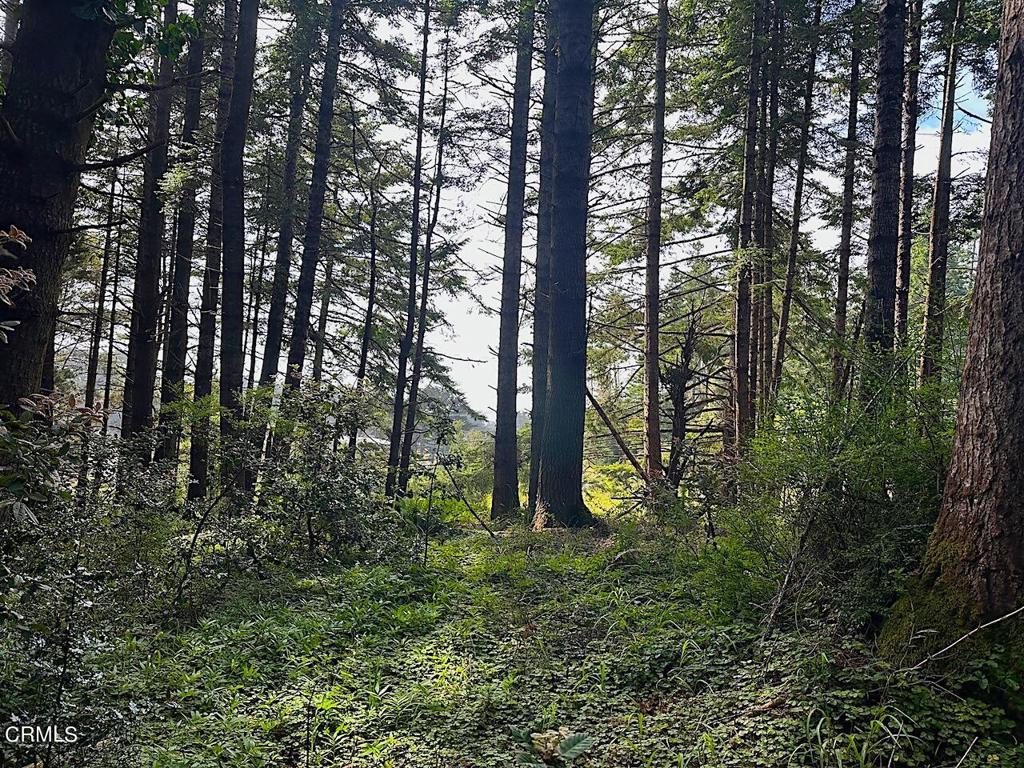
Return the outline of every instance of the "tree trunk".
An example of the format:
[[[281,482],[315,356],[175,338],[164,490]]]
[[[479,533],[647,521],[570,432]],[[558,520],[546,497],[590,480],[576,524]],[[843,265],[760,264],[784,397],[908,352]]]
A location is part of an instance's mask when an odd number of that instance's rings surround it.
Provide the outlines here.
[[[379,168],[378,175],[373,181],[369,191],[371,209],[369,227],[369,266],[367,301],[362,330],[359,358],[356,376],[356,391],[362,393],[366,377],[369,349],[372,338],[374,317],[376,306],[377,280],[377,225],[378,207],[376,194],[379,175]],[[351,461],[355,458],[359,423],[354,417],[349,427],[348,444],[348,453]]]
[[[95,404],[95,394],[98,374],[100,349],[103,336],[107,289],[113,243],[115,201],[119,171],[114,168],[111,172],[111,180],[107,199],[105,232],[99,284],[97,290],[97,298],[91,334],[84,398],[86,408],[92,408]],[[120,144],[120,130],[118,130],[114,145],[116,155]]]
[[[780,130],[779,109],[779,82],[783,53],[783,24],[785,9],[781,3],[777,3],[774,8],[771,44],[772,55],[769,79],[767,126],[768,132],[764,174],[763,205],[762,261],[763,265],[761,296],[761,340],[759,361],[761,369],[758,379],[760,383],[760,393],[753,393],[766,408],[773,360],[775,326],[774,303],[775,255],[774,193]]]
[[[750,373],[752,294],[752,268],[751,255],[748,251],[754,243],[753,230],[756,176],[760,73],[762,56],[762,30],[764,15],[764,0],[755,0],[751,25],[751,45],[748,65],[743,160],[742,186],[739,217],[739,244],[741,261],[737,270],[734,315],[733,376],[735,419],[735,456],[742,456],[754,429],[753,401],[750,391]]]
[[[295,201],[297,197],[297,176],[298,158],[302,143],[302,126],[305,107],[309,92],[309,75],[311,60],[309,40],[316,30],[311,28],[304,40],[301,25],[296,30],[289,85],[291,95],[282,176],[282,208],[279,222],[274,275],[268,312],[264,351],[259,381],[260,387],[270,386],[275,382],[279,367],[288,295],[288,289],[292,260],[295,220]]]
[[[593,518],[582,498],[582,476],[587,354],[586,308],[587,304],[586,278],[588,191],[593,103],[592,78],[593,0],[555,0],[559,57],[555,89],[555,146],[552,203],[551,260],[551,323],[550,328],[548,389],[536,515],[549,522],[571,527],[592,524]]]
[[[552,191],[554,160],[555,81],[557,77],[558,57],[553,0],[548,0],[545,15],[544,79],[542,97],[536,256],[533,323],[531,389],[531,434],[528,500],[529,514],[535,514],[544,430],[544,420],[546,411],[551,305],[551,267]]]
[[[259,251],[259,261],[254,270],[250,280],[250,303],[249,342],[248,353],[249,357],[246,389],[252,391],[256,382],[256,364],[259,341],[259,323],[262,306],[264,280],[270,235],[270,225],[268,221],[264,226],[258,247]],[[268,163],[267,173],[268,181],[264,201],[268,200],[270,192],[269,186],[270,170]]]
[[[905,0],[882,0],[878,24],[879,40],[878,47],[876,115],[873,154],[871,213],[867,250],[867,288],[864,330],[864,338],[868,353],[862,385],[862,396],[866,402],[874,402],[889,379],[893,360],[895,320],[895,301],[901,147],[901,111],[904,74]]]
[[[121,199],[118,206],[118,215],[117,240],[114,250],[113,274],[111,280],[111,290],[110,313],[106,342],[106,353],[102,407],[104,413],[101,428],[101,434],[106,435],[109,427],[109,414],[111,399],[113,374],[114,346],[117,324],[117,310],[121,273],[121,262],[125,185],[122,178],[121,185]]]
[[[491,517],[509,519],[517,517],[520,507],[518,462],[519,458],[516,424],[517,420],[519,324],[523,232],[527,161],[530,98],[535,22],[535,0],[520,0],[516,65],[513,95],[510,158],[505,221],[498,360],[497,398],[493,489],[491,503]]]
[[[307,217],[303,241],[303,252],[297,289],[295,314],[290,341],[285,380],[288,387],[296,388],[300,385],[308,338],[316,271],[320,259],[324,204],[330,161],[332,132],[343,17],[348,0],[332,0],[319,111],[313,166],[311,176]]]
[[[799,242],[803,205],[803,195],[811,124],[813,117],[813,100],[822,5],[820,0],[815,5],[811,44],[808,54],[804,87],[800,140],[797,159],[792,216],[788,248],[786,276],[781,301],[778,336],[775,348],[775,357],[769,393],[769,398],[774,399],[777,395],[781,382],[786,349],[790,317],[798,265]]]
[[[667,0],[659,0],[656,45],[655,82],[653,125],[646,232],[647,238],[644,320],[645,333],[644,374],[645,469],[648,481],[653,483],[663,477],[661,436],[660,389],[660,273],[662,184],[665,138],[667,40],[669,16]]]
[[[415,318],[420,224],[420,202],[422,182],[422,155],[426,93],[427,64],[429,44],[431,0],[425,0],[422,30],[422,43],[419,67],[419,96],[417,114],[412,197],[412,211],[405,328],[401,339],[397,364],[395,391],[393,401],[385,495],[390,498],[395,492],[399,469],[408,361],[412,350]]]
[[[155,146],[145,158],[137,252],[122,421],[122,435],[128,438],[152,427],[159,346],[158,327],[162,305],[160,291],[162,252],[165,230],[165,215],[160,197],[160,183],[167,169],[170,115],[173,96],[174,63],[168,56],[160,56],[158,65],[157,88],[151,95],[148,143]],[[177,23],[177,0],[169,0],[164,8],[163,24],[166,28]]]
[[[243,488],[249,483],[245,463],[233,457],[230,442],[239,432],[238,422],[242,417],[242,394],[244,359],[243,339],[245,240],[245,210],[244,159],[253,89],[260,0],[240,0],[234,74],[229,110],[222,143],[223,207],[223,227],[220,372],[219,404],[221,409],[220,428],[222,443],[221,479],[228,484]]]
[[[213,149],[211,161],[210,201],[205,250],[205,257],[194,389],[194,401],[199,403],[212,394],[219,296],[223,231],[223,198],[222,147],[230,103],[234,76],[235,42],[237,30],[237,0],[225,0]],[[207,494],[209,471],[209,444],[211,420],[203,406],[193,421],[191,428],[189,499],[201,498]]]
[[[405,495],[409,478],[416,421],[418,413],[418,397],[425,355],[425,338],[428,316],[430,279],[432,258],[432,241],[439,215],[444,176],[443,171],[443,162],[449,81],[449,38],[446,32],[443,49],[443,82],[442,99],[433,185],[434,203],[425,237],[422,281],[412,373],[410,380],[408,400],[399,469],[399,493]]]
[[[161,384],[161,408],[160,421],[164,432],[158,454],[163,459],[176,457],[181,429],[180,416],[164,408],[183,399],[189,330],[189,299],[194,251],[196,216],[196,187],[189,181],[183,189],[178,205],[174,256],[174,278],[171,290],[169,330]],[[205,38],[201,32],[190,43],[186,70],[185,99],[181,139],[181,145],[187,151],[194,150],[202,113],[202,74],[205,51]],[[201,30],[205,25],[209,2],[204,1],[196,6],[197,22]]]
[[[899,218],[899,250],[896,279],[896,341],[900,344],[906,343],[911,273],[911,257],[913,241],[913,201],[917,122],[919,110],[918,101],[918,84],[921,61],[921,47],[923,0],[913,0],[908,12],[908,38],[909,50],[907,56],[903,102],[902,153]]]
[[[10,74],[12,59],[12,53],[9,47],[13,45],[17,35],[20,0],[9,0],[8,6],[4,12],[3,27],[3,35],[4,49],[0,54],[0,85],[6,86]]]
[[[24,230],[32,239],[17,264],[33,271],[37,280],[31,290],[13,295],[14,306],[0,305],[0,320],[20,323],[5,344],[0,344],[0,403],[15,407],[19,398],[36,392],[41,385],[47,346],[54,333],[62,273],[73,238],[74,212],[82,169],[93,128],[95,107],[106,91],[106,55],[114,33],[114,25],[101,14],[89,19],[66,0],[33,0],[22,7],[20,28],[13,44],[11,73],[0,116],[4,131],[0,144],[0,227]]]
[[[964,12],[964,0],[958,0],[954,18],[949,29],[949,44],[946,58],[942,115],[941,120],[939,157],[936,173],[929,237],[929,275],[923,333],[923,349],[920,369],[922,383],[936,380],[941,376],[947,268],[950,236],[949,225],[952,182],[951,167],[959,48],[957,39]]]
[[[846,343],[848,316],[849,278],[854,217],[854,205],[856,192],[857,130],[860,90],[860,72],[862,53],[858,43],[860,34],[859,15],[860,5],[859,0],[855,0],[851,16],[851,30],[852,44],[848,90],[847,130],[845,142],[845,156],[838,264],[837,293],[834,324],[835,338],[833,353],[833,393],[837,401],[842,398],[845,385],[846,358],[847,354]]]
[[[1024,1],[1005,0],[983,221],[966,356],[951,464],[946,483],[943,503],[924,563],[925,584],[934,598],[938,610],[970,621],[996,618],[1024,604],[1024,474],[1017,469],[1024,447],[1024,323],[1024,214],[1024,113],[1020,108],[1020,95],[1024,89]]]
[[[328,322],[333,291],[333,273],[334,259],[333,254],[328,254],[325,266],[325,273],[323,285],[321,292],[321,300],[318,318],[317,336],[315,346],[312,379],[319,383],[322,379],[323,363]]]

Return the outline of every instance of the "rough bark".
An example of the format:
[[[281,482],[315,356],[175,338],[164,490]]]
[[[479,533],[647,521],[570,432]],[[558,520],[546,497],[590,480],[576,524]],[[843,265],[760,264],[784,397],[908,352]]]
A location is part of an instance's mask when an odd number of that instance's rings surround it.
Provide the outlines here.
[[[820,0],[815,4],[811,43],[808,54],[804,87],[799,144],[796,168],[792,216],[790,229],[785,280],[781,301],[778,333],[769,395],[772,399],[777,395],[781,382],[786,350],[791,310],[797,275],[800,233],[803,211],[803,196],[808,156],[811,123],[813,118],[813,100],[822,5]]]
[[[931,382],[941,376],[947,270],[950,236],[950,207],[952,187],[951,171],[959,48],[957,38],[964,11],[964,1],[958,0],[955,15],[949,28],[949,42],[945,65],[942,114],[940,124],[940,142],[929,234],[929,272],[923,334],[923,345],[920,372],[922,382]]]
[[[535,0],[521,0],[518,27],[516,66],[513,95],[510,157],[504,229],[504,243],[499,338],[497,395],[493,489],[491,503],[491,518],[514,518],[520,509],[518,458],[517,420],[519,323],[523,230],[526,182],[528,130],[535,21]]]
[[[238,422],[242,417],[242,397],[244,358],[243,338],[245,239],[245,207],[244,158],[253,90],[260,0],[240,0],[233,80],[230,103],[222,144],[223,220],[220,369],[219,403],[221,412],[220,429],[224,454],[221,464],[221,477],[224,484],[244,487],[248,481],[246,469],[232,454],[230,443],[239,432]]]
[[[400,343],[392,411],[392,420],[389,443],[388,465],[385,489],[386,496],[393,497],[398,478],[402,438],[402,431],[409,358],[412,350],[416,312],[416,305],[420,227],[420,210],[422,186],[422,159],[428,54],[429,49],[431,0],[425,0],[423,22],[421,34],[422,40],[419,68],[419,89],[413,174],[410,246],[405,326]]]
[[[592,80],[593,0],[556,0],[556,11],[559,59],[556,81],[554,128],[555,144],[552,205],[551,260],[551,316],[548,366],[548,389],[537,504],[537,517],[552,523],[572,527],[590,524],[593,519],[582,498],[583,438],[585,412],[587,332],[586,325],[587,288],[586,277],[588,193],[593,102]]]
[[[857,129],[860,94],[860,72],[862,53],[859,43],[859,0],[853,6],[851,22],[852,26],[852,43],[848,84],[847,128],[845,142],[845,153],[839,247],[838,255],[837,294],[834,319],[835,337],[833,353],[833,392],[836,399],[840,399],[845,388],[846,354],[846,341],[848,318],[849,282],[856,188],[856,171],[858,140]]]
[[[862,396],[866,402],[874,402],[891,374],[894,346],[896,270],[898,238],[899,191],[901,164],[901,112],[904,75],[905,0],[882,0],[878,21],[878,49],[876,110],[872,180],[871,213],[867,249],[867,288],[864,327],[864,339],[869,358],[866,364],[862,384]]]
[[[219,299],[223,221],[222,145],[230,104],[234,75],[235,43],[237,31],[237,0],[225,0],[224,4],[219,69],[219,80],[211,164],[209,212],[205,244],[205,256],[194,388],[194,399],[198,404],[212,394]],[[209,466],[209,445],[211,420],[204,409],[200,409],[191,426],[189,500],[205,496],[208,488]]]
[[[533,323],[531,386],[531,436],[528,493],[528,508],[531,515],[535,513],[543,440],[547,393],[551,300],[551,261],[552,193],[554,150],[555,82],[557,75],[558,58],[553,3],[549,0],[545,13],[544,79],[542,97],[538,204]]]
[[[911,274],[911,256],[913,241],[913,207],[914,173],[919,105],[918,83],[921,64],[921,47],[923,0],[913,0],[908,9],[907,31],[908,45],[903,103],[902,153],[899,218],[899,247],[896,280],[896,342],[902,344],[906,342]]]
[[[4,129],[0,145],[0,227],[16,226],[34,239],[17,262],[35,273],[36,283],[30,291],[14,294],[14,306],[0,306],[0,320],[20,323],[5,344],[0,344],[0,404],[14,406],[19,398],[37,391],[41,385],[47,346],[54,333],[62,272],[73,238],[73,215],[79,187],[79,179],[92,133],[96,104],[105,93],[106,57],[115,27],[103,17],[84,18],[68,0],[34,0],[23,7],[20,27],[12,51],[12,68],[0,116]]]
[[[650,165],[646,233],[647,239],[645,273],[644,329],[645,333],[644,358],[644,377],[645,471],[649,482],[655,482],[664,475],[662,460],[660,399],[660,273],[662,187],[665,137],[666,87],[666,66],[669,12],[667,0],[659,0],[655,60],[655,81],[651,161]]]
[[[316,272],[321,255],[324,206],[330,162],[332,132],[343,19],[348,0],[332,0],[318,115],[317,130],[305,229],[303,239],[303,251],[297,288],[295,313],[289,347],[285,380],[288,387],[297,388],[300,384],[305,360]]]
[[[992,619],[1024,604],[1024,475],[1018,469],[1024,445],[1024,323],[1024,211],[1024,113],[1020,108],[1024,95],[1024,1],[1006,0],[1004,7],[984,213],[966,356],[953,450],[942,506],[924,563],[925,583],[942,612],[962,611],[967,619]]]

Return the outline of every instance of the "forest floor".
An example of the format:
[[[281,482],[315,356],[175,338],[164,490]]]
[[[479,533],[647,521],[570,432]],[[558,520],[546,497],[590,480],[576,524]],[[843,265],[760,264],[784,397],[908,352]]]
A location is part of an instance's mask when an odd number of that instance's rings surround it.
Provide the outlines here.
[[[561,759],[528,758],[515,733],[554,730],[590,738],[577,745],[575,766],[1024,766],[1024,747],[1014,744],[1011,721],[1000,710],[915,672],[901,672],[877,659],[869,647],[812,621],[764,636],[766,584],[760,586],[741,554],[722,548],[698,556],[667,537],[646,537],[633,528],[612,534],[514,531],[492,539],[472,531],[431,546],[427,565],[358,565],[302,578],[282,576],[238,583],[189,628],[134,637],[117,650],[120,694],[138,712],[130,731],[136,759],[146,766],[369,766],[475,768],[486,766],[565,764]]]

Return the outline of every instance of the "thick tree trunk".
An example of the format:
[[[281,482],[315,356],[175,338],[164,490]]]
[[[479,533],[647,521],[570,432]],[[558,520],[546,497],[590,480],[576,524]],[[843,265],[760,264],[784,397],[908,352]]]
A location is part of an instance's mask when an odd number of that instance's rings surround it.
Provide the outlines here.
[[[593,100],[592,82],[593,0],[555,0],[559,57],[555,89],[555,148],[552,199],[551,264],[551,311],[548,389],[536,514],[549,522],[572,527],[590,524],[593,519],[582,497],[583,441],[587,363],[586,284],[588,196]]]
[[[297,197],[297,169],[302,140],[302,126],[305,107],[309,92],[309,75],[311,60],[309,39],[315,32],[301,24],[296,29],[289,79],[290,97],[281,191],[282,206],[278,232],[273,281],[267,319],[267,327],[259,383],[261,387],[272,385],[276,379],[279,368],[288,295],[288,287],[292,262],[295,221],[295,201]]]
[[[958,0],[954,18],[949,28],[949,44],[946,58],[939,154],[933,198],[929,237],[929,273],[923,333],[923,347],[920,370],[922,382],[930,382],[940,377],[942,368],[942,354],[946,297],[946,281],[950,235],[949,226],[952,179],[951,170],[959,47],[957,39],[964,12],[964,0]]]
[[[411,227],[405,326],[400,343],[393,403],[385,494],[390,498],[395,494],[399,470],[408,363],[412,350],[416,312],[416,301],[420,223],[420,209],[422,185],[422,157],[431,10],[430,0],[425,0],[422,30],[422,42],[419,66],[419,94],[417,114],[413,178]]]
[[[533,322],[531,392],[531,436],[528,493],[528,508],[531,515],[535,514],[543,440],[547,393],[551,300],[551,263],[552,193],[554,158],[555,81],[557,77],[558,56],[553,1],[548,0],[545,15],[544,79],[542,97],[536,256]]]
[[[1024,604],[1024,473],[1018,467],[1024,451],[1024,325],[1024,197],[1024,117],[1019,100],[1024,89],[1024,1],[1006,0],[1004,7],[984,213],[966,356],[951,464],[946,482],[943,503],[924,563],[925,584],[935,598],[936,609],[969,621],[996,618]]]
[[[661,442],[660,385],[660,273],[662,188],[665,136],[667,41],[669,16],[667,0],[659,0],[656,43],[655,82],[652,143],[652,152],[649,175],[648,205],[646,226],[647,246],[646,250],[644,322],[645,336],[644,359],[644,375],[645,471],[649,482],[655,482],[664,475]]]
[[[0,116],[4,131],[0,144],[0,228],[18,227],[33,239],[17,263],[33,271],[37,280],[31,290],[13,295],[14,306],[0,305],[0,320],[20,323],[5,344],[0,344],[0,404],[15,406],[19,398],[40,390],[46,351],[54,332],[62,272],[73,238],[74,210],[82,171],[92,132],[96,105],[106,91],[106,55],[114,33],[114,25],[101,14],[87,19],[70,0],[31,0],[22,7],[20,28],[13,44],[11,73]]]
[[[893,361],[895,318],[896,267],[897,262],[899,194],[901,163],[901,110],[904,75],[905,0],[881,0],[878,25],[877,99],[873,156],[871,214],[867,251],[867,289],[865,313],[864,338],[869,358],[866,364],[862,384],[862,396],[866,402],[874,402],[889,379]]]
[[[773,10],[771,47],[772,53],[768,83],[767,108],[767,137],[763,191],[762,253],[761,327],[757,330],[761,336],[759,363],[761,369],[758,377],[760,393],[753,393],[766,408],[773,360],[775,325],[774,302],[775,258],[774,193],[780,130],[779,107],[779,81],[783,55],[783,25],[785,9],[782,4],[776,3]]]
[[[331,138],[340,54],[340,41],[347,0],[332,0],[328,32],[325,64],[318,115],[318,121],[302,255],[296,300],[296,307],[287,360],[286,383],[288,387],[299,388],[306,354],[316,272],[320,258],[323,227],[323,215],[331,153]]]
[[[176,458],[181,429],[180,416],[165,407],[184,399],[184,386],[189,330],[189,295],[194,254],[196,215],[196,189],[194,184],[187,182],[180,197],[177,213],[174,258],[174,278],[171,289],[169,330],[161,383],[161,407],[160,422],[164,432],[158,454],[161,459]],[[202,113],[202,74],[205,49],[205,39],[201,31],[190,43],[186,70],[185,99],[181,139],[181,145],[187,153],[194,150]],[[205,0],[196,6],[197,20],[201,30],[205,24],[209,4]]]
[[[750,387],[751,324],[752,304],[752,262],[749,250],[754,244],[753,232],[755,195],[757,183],[757,147],[760,79],[761,75],[763,23],[765,13],[764,0],[755,0],[751,25],[751,41],[748,65],[744,136],[742,184],[739,217],[739,246],[741,253],[736,279],[734,317],[733,372],[735,435],[734,453],[738,457],[743,455],[747,444],[753,433],[755,417]]]
[[[797,275],[800,232],[803,207],[803,198],[811,125],[813,117],[813,100],[822,5],[819,0],[815,6],[811,42],[808,54],[804,87],[801,127],[796,170],[792,215],[787,257],[787,266],[780,310],[778,337],[775,347],[775,356],[769,393],[770,399],[777,396],[781,382],[786,350],[791,310]]]
[[[148,144],[155,145],[145,158],[137,252],[122,421],[122,436],[130,437],[152,427],[159,347],[158,328],[162,306],[160,289],[161,267],[166,218],[159,194],[161,181],[167,169],[170,116],[173,94],[174,64],[168,56],[161,56],[158,63],[157,89],[151,94]],[[177,0],[169,0],[164,8],[164,28],[177,23]]]
[[[243,336],[244,300],[245,224],[244,158],[253,90],[260,0],[241,0],[239,5],[238,32],[235,54],[235,68],[229,109],[222,144],[223,204],[223,228],[220,372],[219,404],[221,409],[220,428],[222,443],[221,479],[227,484],[244,488],[248,483],[247,468],[232,454],[230,442],[239,432],[238,422],[242,417],[242,394],[244,359]]]
[[[405,495],[411,474],[410,470],[418,409],[418,397],[425,358],[425,336],[427,327],[432,256],[432,242],[439,216],[444,177],[443,165],[449,80],[449,38],[446,33],[443,49],[443,78],[442,101],[438,132],[438,142],[435,161],[435,173],[433,182],[434,202],[426,233],[424,247],[423,270],[412,373],[410,380],[399,469],[399,493]]]
[[[504,233],[504,245],[499,340],[494,472],[491,512],[492,518],[515,518],[520,508],[518,461],[519,457],[516,425],[517,419],[519,323],[523,232],[526,180],[530,98],[535,22],[535,0],[521,0],[519,20],[515,77],[513,95],[510,158]]]
[[[219,69],[219,80],[211,168],[209,213],[205,245],[205,258],[193,399],[198,403],[210,396],[212,392],[217,326],[223,231],[223,196],[222,145],[229,111],[234,75],[235,45],[237,30],[237,0],[225,0]],[[209,447],[211,420],[203,408],[196,416],[191,427],[189,499],[201,498],[207,494],[209,471]]]
[[[8,6],[4,12],[3,25],[3,34],[4,50],[0,52],[0,85],[6,86],[10,74],[12,59],[12,53],[10,49],[16,38],[18,27],[18,20],[19,0],[8,0]]]
[[[908,13],[908,45],[903,102],[902,153],[899,219],[899,250],[896,279],[896,342],[903,345],[907,340],[907,330],[913,237],[913,210],[914,172],[919,108],[918,103],[918,84],[921,61],[921,48],[923,0],[912,0]]]

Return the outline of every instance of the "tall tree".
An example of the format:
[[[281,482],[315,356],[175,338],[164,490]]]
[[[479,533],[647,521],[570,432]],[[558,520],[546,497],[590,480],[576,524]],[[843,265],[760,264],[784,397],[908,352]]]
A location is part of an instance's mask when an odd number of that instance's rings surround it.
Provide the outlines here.
[[[851,48],[848,87],[847,130],[844,145],[845,158],[844,163],[842,202],[838,256],[837,287],[834,322],[835,334],[833,353],[833,394],[837,399],[841,396],[844,385],[847,333],[850,265],[852,253],[858,139],[857,132],[860,91],[860,71],[862,56],[860,45],[860,0],[854,0],[851,11]]]
[[[531,433],[528,505],[530,514],[535,513],[542,452],[547,395],[551,305],[551,261],[552,193],[554,158],[555,81],[557,77],[558,57],[556,25],[553,0],[548,0],[544,18],[545,37],[539,168],[539,177],[532,348],[531,401]]]
[[[174,258],[174,280],[171,288],[169,329],[161,383],[161,407],[160,422],[166,433],[162,438],[159,454],[162,459],[177,457],[177,446],[180,429],[179,419],[166,407],[183,399],[189,331],[189,296],[195,247],[195,232],[197,209],[196,185],[188,181],[183,188],[178,202]],[[209,4],[208,0],[204,0],[196,5],[196,21],[201,31],[190,42],[186,66],[185,98],[181,138],[183,153],[196,152],[196,139],[202,115],[202,75],[205,51],[205,27]]]
[[[166,219],[160,194],[160,184],[167,169],[170,116],[173,96],[174,64],[168,53],[164,52],[159,58],[156,86],[151,96],[148,141],[154,147],[145,157],[137,254],[135,272],[122,423],[122,435],[129,437],[151,427],[156,390],[157,362],[159,349],[158,326],[162,304],[160,300],[160,279]],[[163,26],[167,31],[177,23],[177,0],[169,0],[164,7]]]
[[[198,404],[212,394],[219,295],[223,230],[223,193],[222,148],[230,103],[234,77],[235,43],[237,32],[237,0],[224,0],[213,151],[211,165],[209,211],[205,244],[205,254],[194,387],[194,399]],[[200,409],[191,425],[191,433],[189,473],[192,479],[188,488],[188,498],[193,499],[205,496],[208,488],[209,460],[209,443],[211,420],[205,409]]]
[[[548,388],[536,514],[552,522],[571,527],[590,524],[593,519],[582,498],[583,440],[587,365],[586,278],[588,196],[593,103],[592,72],[594,0],[555,0],[559,60],[555,82],[555,105],[554,126],[555,146],[552,197],[551,258],[551,311],[548,368]]]
[[[1024,604],[1024,474],[1017,470],[1024,443],[1024,323],[1024,213],[1024,117],[1019,98],[1024,89],[1024,1],[1005,0],[1003,14],[988,173],[976,279],[952,456],[941,509],[924,561],[923,582],[940,614],[957,616],[966,623],[1000,616]]]
[[[62,274],[74,234],[74,213],[81,173],[95,167],[85,162],[96,112],[106,93],[107,57],[116,25],[102,14],[83,14],[71,3],[48,0],[33,0],[22,7],[20,28],[11,50],[11,70],[0,114],[0,227],[15,226],[33,238],[17,262],[35,273],[35,283],[30,291],[16,293],[13,306],[0,305],[0,322],[18,322],[17,328],[0,348],[0,404],[15,406],[19,398],[40,390],[47,351],[54,333]]]
[[[878,51],[875,131],[873,153],[871,211],[867,250],[867,293],[865,301],[864,340],[869,353],[868,369],[864,374],[862,396],[870,403],[880,391],[891,363],[894,346],[896,270],[898,235],[899,192],[901,164],[901,114],[904,73],[905,13],[905,0],[882,0],[878,20]]]
[[[419,64],[419,93],[417,109],[413,178],[410,247],[408,270],[408,287],[405,312],[405,324],[399,347],[389,446],[388,465],[385,492],[388,497],[393,496],[397,485],[403,432],[402,432],[409,359],[412,351],[416,311],[422,180],[422,161],[429,45],[431,4],[430,0],[424,0],[421,36],[421,48]]]
[[[114,218],[119,172],[113,168],[106,204],[105,217],[106,217],[100,276],[97,292],[96,307],[93,320],[86,376],[84,399],[86,408],[94,407],[99,364],[100,349],[103,336],[106,302],[113,247],[113,239],[115,227]],[[115,147],[120,146],[120,131],[119,129]]]
[[[952,149],[958,73],[959,44],[957,39],[964,12],[964,0],[956,0],[954,16],[947,29],[948,41],[944,73],[943,104],[940,125],[940,143],[933,198],[929,235],[929,271],[923,333],[923,346],[920,370],[922,381],[930,381],[941,374],[946,295],[946,283],[950,233],[950,208],[952,185]]]
[[[233,437],[237,431],[237,422],[242,416],[242,394],[244,359],[243,338],[245,238],[245,211],[244,158],[253,90],[260,0],[240,0],[239,7],[233,83],[221,149],[223,196],[223,219],[220,374],[219,402],[221,410],[220,428],[222,439]],[[222,465],[222,480],[229,483],[245,484],[245,468],[226,458]]]
[[[299,153],[301,148],[304,111],[309,92],[309,74],[311,62],[311,41],[315,28],[306,21],[311,14],[304,7],[300,10],[290,48],[289,89],[290,95],[281,189],[281,211],[279,223],[273,281],[269,306],[263,357],[259,381],[261,388],[273,384],[279,369],[285,318],[289,292],[288,288],[295,231],[295,215],[297,192],[297,174]]]
[[[644,318],[645,343],[644,348],[644,404],[645,470],[649,482],[655,482],[663,476],[661,439],[660,386],[660,264],[662,216],[662,190],[665,140],[667,47],[669,15],[667,0],[659,0],[657,19],[652,144],[652,151],[649,174],[648,206],[646,220],[646,250]]]
[[[914,173],[919,107],[918,87],[921,62],[921,45],[923,14],[923,0],[913,0],[910,6],[907,26],[908,44],[903,102],[902,151],[899,218],[899,250],[896,279],[896,340],[900,343],[906,343],[911,273],[911,257],[913,241],[913,213]]]
[[[519,323],[523,231],[526,183],[528,132],[535,21],[535,0],[520,0],[512,112],[511,141],[504,227],[504,242],[498,359],[498,369],[493,491],[491,502],[491,515],[495,518],[509,518],[515,516],[520,507],[518,461],[517,419]]]
[[[308,206],[303,242],[303,251],[297,289],[295,313],[287,360],[286,382],[289,387],[298,388],[305,360],[317,266],[320,260],[324,215],[324,207],[331,153],[331,143],[344,13],[348,0],[332,0],[318,113],[313,166],[311,175]]]
[[[822,2],[818,0],[815,5],[811,32],[812,36],[808,52],[804,85],[802,116],[796,170],[791,224],[787,256],[787,266],[780,310],[778,337],[775,347],[775,355],[770,392],[771,397],[776,395],[781,382],[787,342],[791,309],[797,276],[800,233],[803,214],[803,194],[808,156],[811,123],[813,118],[813,103],[817,57],[822,8]]]

